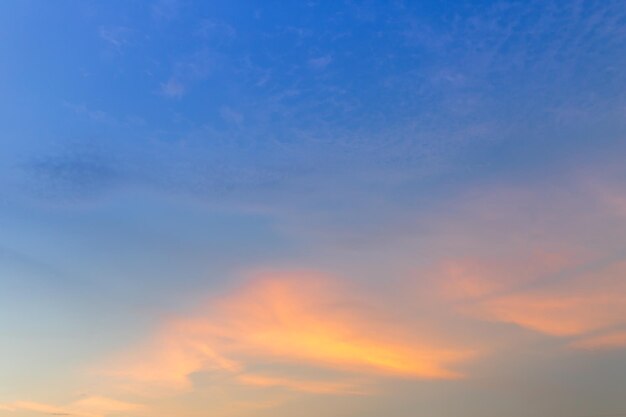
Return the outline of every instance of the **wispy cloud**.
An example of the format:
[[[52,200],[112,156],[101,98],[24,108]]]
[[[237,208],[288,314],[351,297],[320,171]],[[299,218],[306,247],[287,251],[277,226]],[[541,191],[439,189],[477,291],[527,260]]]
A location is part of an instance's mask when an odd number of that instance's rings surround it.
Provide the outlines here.
[[[329,55],[324,55],[326,56],[322,56],[314,58],[309,59],[308,63],[311,68],[319,70],[323,69],[330,65],[332,61],[332,57]]]
[[[493,191],[502,196],[488,203],[490,196],[469,204],[473,208],[459,216],[463,221],[454,221],[457,236],[461,236],[469,230],[473,239],[472,250],[456,238],[449,237],[448,245],[460,244],[467,253],[463,256],[444,257],[427,275],[439,290],[439,295],[461,313],[478,320],[508,323],[553,337],[563,338],[565,344],[574,337],[578,340],[570,345],[577,347],[620,347],[621,334],[613,329],[626,325],[626,260],[619,242],[619,235],[626,225],[610,203],[620,198],[616,195],[611,198],[599,197],[595,190],[579,184],[569,188],[576,191],[563,192],[557,197],[548,195],[546,190],[522,193],[523,200],[515,192]],[[515,201],[524,201],[525,212],[514,208]],[[477,234],[478,227],[490,231],[482,236]],[[591,244],[600,234],[605,242]]]
[[[121,26],[101,26],[98,31],[100,38],[110,46],[121,52],[122,48],[123,48],[131,43],[132,38],[134,34],[133,30],[127,27]]]
[[[143,408],[140,405],[116,400],[104,397],[93,396],[81,399],[64,406],[59,406],[43,403],[24,401],[19,401],[4,405],[0,404],[0,408],[10,412],[28,411],[43,415],[86,417],[104,417],[122,412],[135,412]]]
[[[509,295],[496,296],[466,308],[470,313],[485,319],[514,323],[521,326],[555,336],[574,336],[626,323],[626,287],[622,278],[626,272],[626,263],[617,263],[608,267],[556,284],[548,284],[526,291],[519,291]]]
[[[227,42],[236,37],[237,33],[236,29],[231,25],[227,23],[210,19],[203,19],[201,22],[197,31],[198,35],[204,38],[209,39],[214,42]]]
[[[165,21],[171,20],[177,17],[181,6],[179,0],[156,0],[151,7],[151,13],[153,18],[158,21],[164,20]]]
[[[96,196],[103,191],[111,189],[121,178],[120,166],[107,153],[93,147],[88,146],[74,149],[62,149],[56,152],[36,158],[24,165],[24,170],[28,175],[28,185],[36,194],[47,198],[63,200],[70,200]]]
[[[167,81],[161,83],[160,88],[161,93],[167,97],[174,98],[181,98],[188,90],[190,85],[202,80],[208,77],[215,65],[216,57],[205,49],[201,49],[190,55],[181,58],[174,63],[173,69],[171,75]]]
[[[626,331],[622,330],[610,331],[600,335],[585,337],[571,343],[571,347],[579,349],[594,350],[600,350],[621,349],[626,348]]]
[[[184,94],[186,89],[183,83],[174,78],[170,78],[170,79],[160,85],[160,92],[165,96],[171,98],[181,98]]]
[[[244,120],[244,115],[239,112],[233,109],[228,106],[224,106],[220,108],[220,116],[228,123],[236,125],[240,125]]]
[[[203,315],[185,319],[173,319],[166,325],[156,340],[117,363],[106,367],[108,373],[123,382],[139,384],[140,390],[151,387],[177,389],[192,388],[191,374],[206,372],[224,372],[233,376],[239,383],[257,386],[281,386],[291,389],[310,392],[360,392],[353,378],[346,380],[311,380],[301,375],[267,375],[249,370],[260,365],[278,362],[312,366],[364,376],[386,375],[407,378],[446,379],[460,378],[461,374],[452,368],[455,363],[466,361],[472,354],[469,349],[445,344],[428,334],[412,334],[364,309],[351,295],[326,276],[309,272],[276,272],[254,278],[246,287],[231,295],[211,302]]]

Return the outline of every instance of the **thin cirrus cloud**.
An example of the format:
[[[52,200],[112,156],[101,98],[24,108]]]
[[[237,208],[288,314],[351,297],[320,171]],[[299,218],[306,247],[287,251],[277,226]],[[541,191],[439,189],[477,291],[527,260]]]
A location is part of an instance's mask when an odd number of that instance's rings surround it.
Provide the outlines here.
[[[333,277],[310,271],[256,272],[246,285],[226,295],[211,299],[193,315],[167,320],[154,337],[143,345],[121,354],[106,365],[106,372],[118,385],[137,393],[196,390],[198,381],[205,378],[258,389],[283,389],[305,393],[349,395],[368,394],[369,383],[380,378],[420,379],[455,379],[466,376],[458,369],[475,358],[475,352],[463,344],[444,342],[440,334],[416,329],[417,318],[401,322],[389,312],[408,300],[388,299],[350,287]],[[420,276],[420,295],[430,294],[424,285],[437,288],[433,300],[451,314],[445,328],[449,336],[454,336],[456,321],[508,323],[549,337],[561,339],[564,347],[579,349],[614,349],[626,346],[623,328],[626,324],[626,263],[618,254],[622,222],[606,198],[578,188],[570,195],[557,196],[568,207],[569,213],[545,195],[552,190],[541,188],[520,193],[491,190],[479,198],[466,197],[451,213],[441,213],[443,228],[434,227],[431,237],[431,257],[438,260],[433,268]],[[436,311],[426,311],[422,319],[433,325],[436,320]],[[498,334],[494,329],[482,342],[488,347]],[[521,195],[526,204],[521,209],[512,209]],[[324,370],[325,374],[306,372],[302,368]],[[446,250],[441,252],[438,239],[442,239]],[[571,197],[586,203],[570,204]],[[406,309],[416,312],[414,307],[404,305]]]
[[[65,406],[60,406],[44,403],[25,401],[19,401],[9,404],[0,404],[0,410],[3,410],[14,413],[27,412],[48,415],[64,416],[87,417],[101,417],[116,413],[125,412],[136,412],[142,409],[142,405],[112,399],[107,397],[91,396],[73,402]]]
[[[571,346],[579,349],[600,350],[604,350],[622,348],[626,347],[626,331],[613,331],[615,332],[610,332],[596,336],[592,336],[573,342]]]
[[[563,337],[581,336],[587,333],[597,331],[614,326],[626,324],[626,284],[623,277],[626,273],[626,263],[619,262],[584,274],[576,278],[560,279],[555,282],[539,282],[526,289],[518,290],[505,288],[504,293],[492,292],[479,299],[462,304],[460,309],[467,314],[479,319],[511,323],[549,335]],[[464,282],[467,277],[463,276],[459,281],[459,291],[464,290],[468,287]],[[589,347],[593,344],[583,343],[582,345]],[[614,339],[613,344],[617,345],[618,339]]]
[[[264,388],[280,387],[299,392],[317,394],[341,394],[364,395],[367,393],[361,386],[360,381],[330,381],[322,380],[300,379],[289,377],[281,377],[252,374],[245,374],[237,377],[237,381],[242,384],[257,387]]]
[[[203,312],[194,317],[170,320],[152,342],[137,350],[120,356],[107,366],[107,373],[123,385],[137,391],[149,392],[154,389],[184,390],[193,388],[193,375],[211,373],[230,376],[235,383],[260,387],[281,387],[301,392],[356,394],[363,393],[359,378],[382,377],[437,379],[455,379],[463,376],[453,366],[469,359],[473,353],[467,348],[445,345],[428,334],[417,335],[366,310],[354,295],[327,276],[312,272],[295,272],[260,273],[247,285],[233,294],[211,302]],[[341,375],[322,378],[303,375],[293,369],[276,374],[290,365],[322,369]],[[271,367],[273,371],[259,372],[255,369]]]
[[[564,193],[552,197],[544,191],[524,193],[524,208],[516,211],[510,208],[516,204],[514,194],[500,190],[493,193],[501,195],[500,201],[495,203],[487,197],[461,212],[464,224],[457,224],[457,236],[475,228],[488,226],[497,232],[486,233],[482,236],[472,233],[474,246],[479,248],[472,255],[456,256],[443,256],[428,273],[437,290],[437,294],[458,312],[474,320],[508,323],[552,337],[562,338],[567,347],[585,349],[614,349],[626,347],[623,329],[626,323],[626,263],[621,248],[621,239],[624,223],[614,203],[624,198],[616,192],[607,197],[606,188],[588,188],[577,186],[571,195]],[[488,207],[489,213],[507,213],[485,216],[479,206]]]

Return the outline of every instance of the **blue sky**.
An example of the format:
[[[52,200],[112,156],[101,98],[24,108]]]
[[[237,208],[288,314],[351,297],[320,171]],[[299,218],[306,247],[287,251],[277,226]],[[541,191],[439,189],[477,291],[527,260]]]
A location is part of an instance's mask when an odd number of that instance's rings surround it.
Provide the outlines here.
[[[23,1],[0,3],[0,285],[0,383],[0,416],[17,417],[59,413],[83,417],[196,416],[207,410],[217,416],[282,415],[409,416],[576,416],[624,413],[626,322],[623,249],[626,223],[626,174],[622,160],[626,122],[626,5],[620,1],[211,1]]]

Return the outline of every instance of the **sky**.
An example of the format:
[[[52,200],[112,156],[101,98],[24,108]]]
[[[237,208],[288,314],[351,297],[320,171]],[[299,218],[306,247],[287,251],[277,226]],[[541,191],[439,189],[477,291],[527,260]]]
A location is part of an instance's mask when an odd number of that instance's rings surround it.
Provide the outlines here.
[[[0,2],[0,392],[0,417],[72,416],[77,417],[626,417],[626,3],[620,0],[294,1],[210,0],[7,0]]]

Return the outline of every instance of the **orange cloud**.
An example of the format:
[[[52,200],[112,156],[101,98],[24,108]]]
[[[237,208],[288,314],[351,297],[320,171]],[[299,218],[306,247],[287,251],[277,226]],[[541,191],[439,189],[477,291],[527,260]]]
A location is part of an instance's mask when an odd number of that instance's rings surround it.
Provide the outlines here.
[[[428,334],[412,334],[397,323],[379,317],[351,292],[326,276],[309,272],[260,274],[244,288],[227,297],[210,301],[207,308],[196,317],[170,321],[153,343],[125,359],[110,374],[139,384],[173,388],[190,388],[190,375],[201,372],[217,372],[230,374],[240,383],[258,386],[280,386],[294,390],[310,392],[357,392],[350,382],[318,381],[292,375],[276,376],[249,373],[248,368],[258,365],[291,364],[314,366],[321,368],[364,375],[392,375],[411,378],[449,379],[462,376],[450,366],[467,359],[471,354],[468,350],[456,347],[445,347]]]
[[[25,401],[18,401],[2,407],[6,410],[13,411],[30,411],[43,414],[62,415],[74,415],[74,413],[67,408],[41,403]],[[79,417],[97,417],[97,415],[93,414],[78,414]]]
[[[132,411],[136,411],[144,407],[139,404],[130,403],[100,396],[90,396],[74,402],[71,404],[70,408],[76,410],[84,412],[97,413],[97,414],[106,415],[114,413]]]
[[[560,336],[576,335],[620,324],[626,322],[626,262],[618,262],[569,278],[547,283],[527,291],[507,296],[496,297],[477,306],[476,311],[479,315],[513,323],[549,334]]]
[[[360,395],[366,393],[358,382],[297,379],[286,377],[275,377],[263,375],[249,374],[244,374],[237,377],[238,381],[243,384],[262,387],[282,387],[296,391],[323,394],[345,394]]]
[[[495,262],[491,264],[485,261],[459,261],[442,269],[440,288],[446,297],[457,302],[457,308],[464,313],[480,319],[511,323],[533,330],[555,336],[575,336],[621,324],[626,323],[626,262],[617,262],[601,267],[579,266],[581,270],[590,269],[586,272],[571,270],[566,266],[577,265],[577,258],[570,261],[559,257],[545,257],[525,261],[527,266],[511,263]]]
[[[442,296],[449,300],[462,300],[475,299],[492,295],[498,292],[506,291],[520,285],[547,277],[558,272],[572,264],[571,255],[565,253],[541,251],[538,250],[529,255],[516,258],[500,259],[492,259],[473,257],[446,260],[440,263],[431,274],[436,281]]]
[[[26,411],[50,415],[82,417],[104,417],[121,412],[136,411],[142,408],[141,405],[124,402],[104,397],[92,396],[76,401],[66,406],[59,406],[37,402],[23,401],[17,401],[10,404],[0,405],[0,410],[4,410],[13,412]]]

